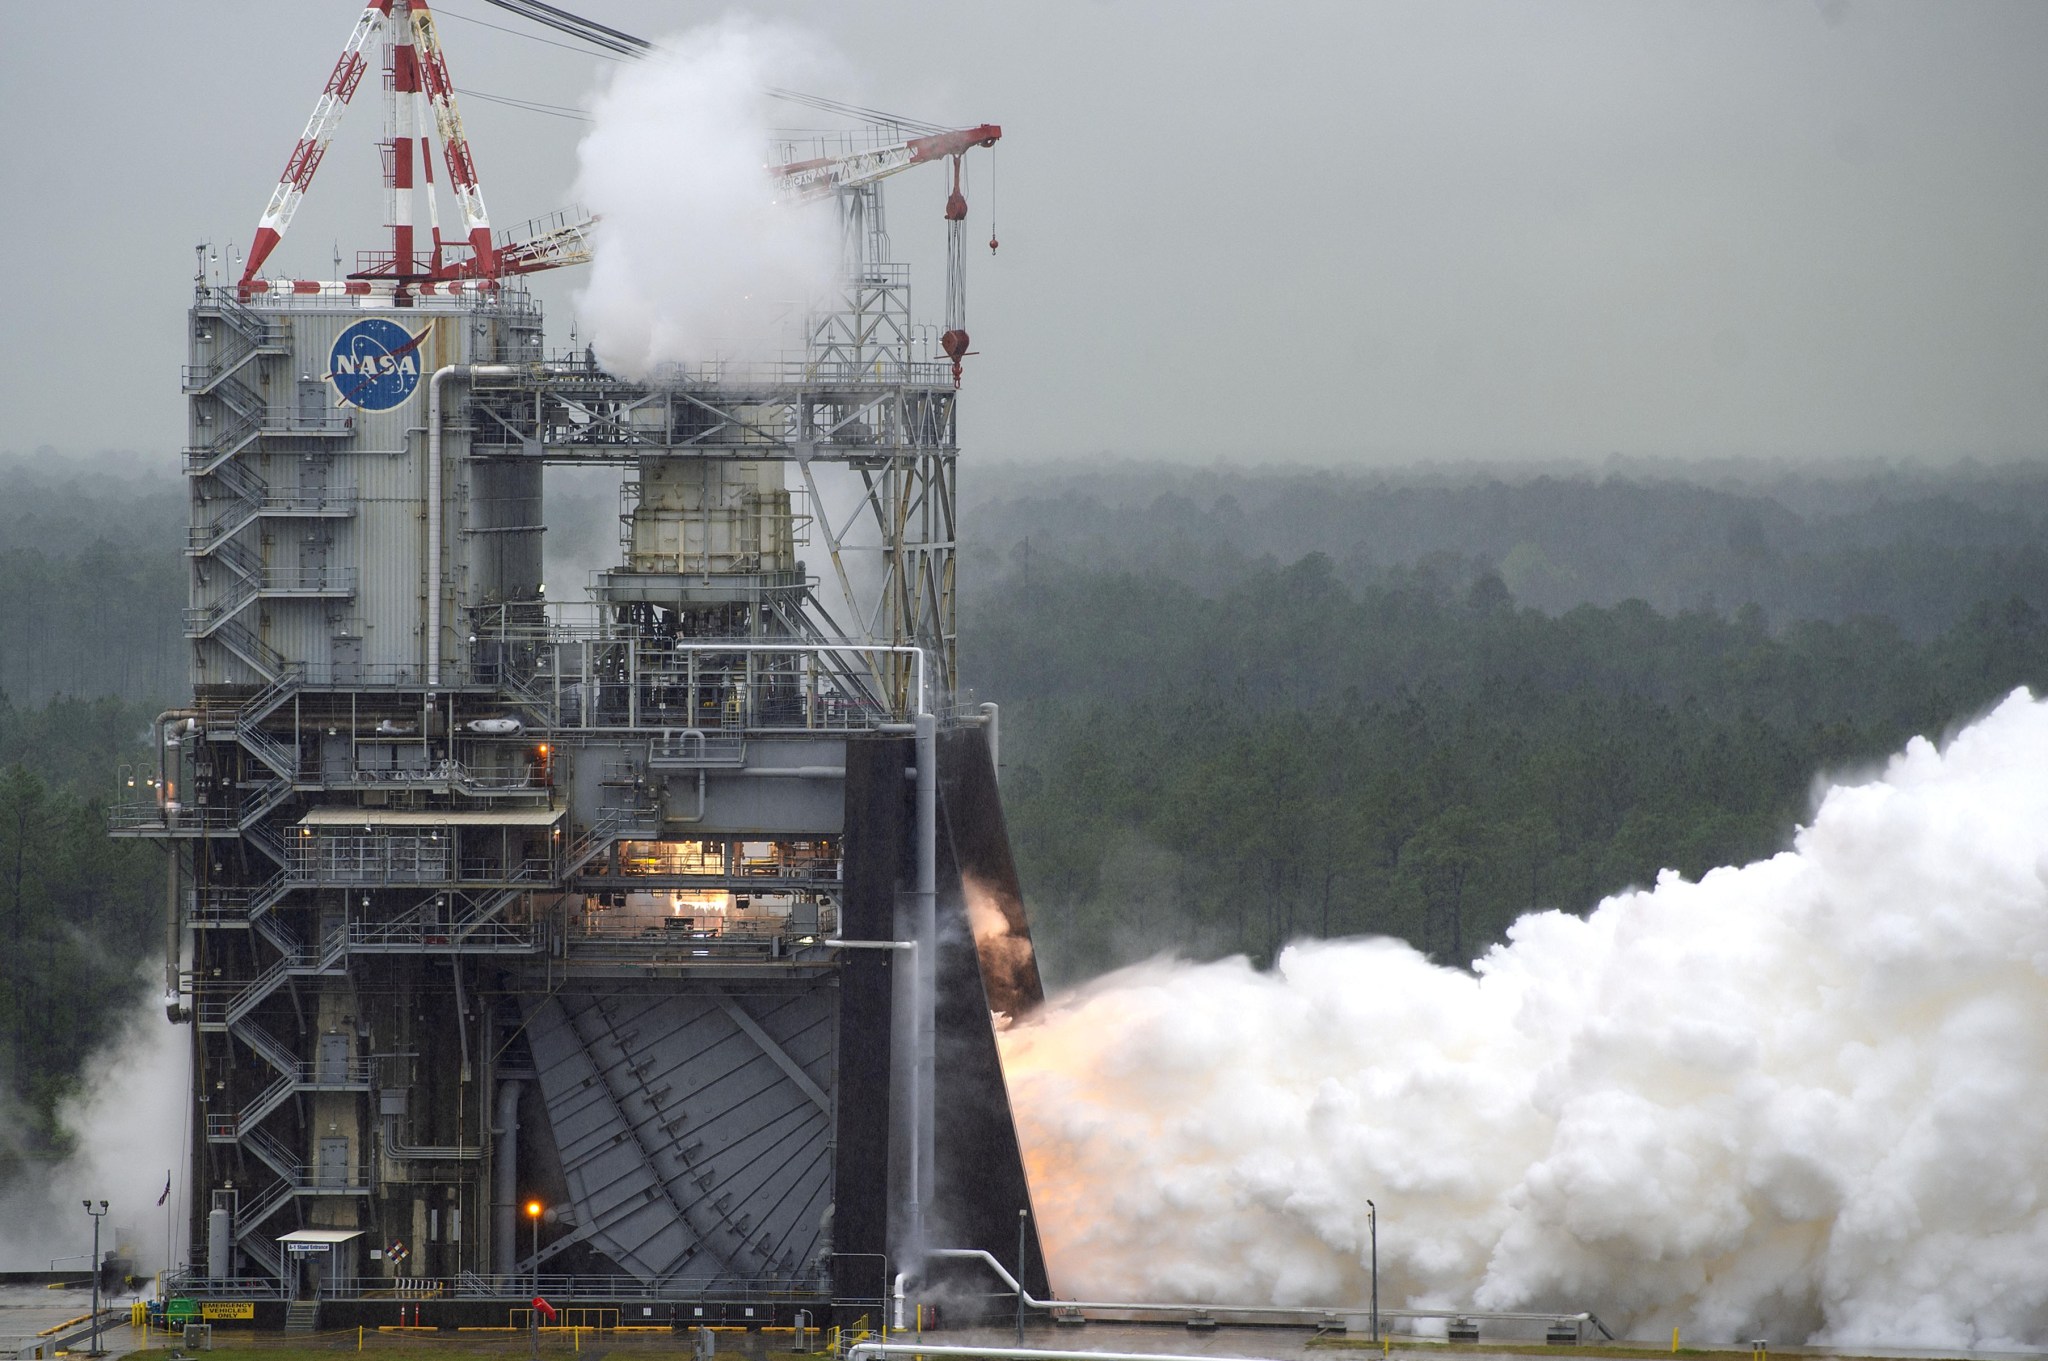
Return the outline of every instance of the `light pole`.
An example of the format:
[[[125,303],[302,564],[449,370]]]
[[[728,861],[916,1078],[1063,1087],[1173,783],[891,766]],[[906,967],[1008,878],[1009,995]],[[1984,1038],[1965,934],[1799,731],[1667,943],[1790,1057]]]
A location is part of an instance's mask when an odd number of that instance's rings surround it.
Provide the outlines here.
[[[538,1361],[538,1327],[541,1299],[539,1288],[538,1234],[543,1208],[541,1201],[534,1199],[526,1203],[525,1210],[532,1228],[533,1272],[534,1298],[532,1304],[530,1334],[530,1357]]]
[[[533,1263],[533,1281],[536,1294],[538,1293],[538,1233],[544,1206],[537,1200],[530,1200],[526,1203],[525,1210],[531,1226]]]
[[[89,1199],[82,1202],[84,1208],[93,1220],[93,1247],[91,1261],[93,1294],[91,1340],[89,1355],[97,1356],[102,1354],[99,1343],[100,1313],[99,1293],[100,1277],[100,1220],[108,1211],[108,1202],[102,1198],[95,1209],[95,1203]]]
[[[1378,1341],[1380,1336],[1379,1311],[1379,1289],[1377,1259],[1376,1207],[1372,1200],[1367,1199],[1371,1250],[1371,1328],[1373,1340]]]
[[[1017,1290],[1016,1333],[1019,1346],[1024,1342],[1025,1313],[1027,1236],[1029,1215],[1027,1208],[1020,1208],[1018,1215]]]

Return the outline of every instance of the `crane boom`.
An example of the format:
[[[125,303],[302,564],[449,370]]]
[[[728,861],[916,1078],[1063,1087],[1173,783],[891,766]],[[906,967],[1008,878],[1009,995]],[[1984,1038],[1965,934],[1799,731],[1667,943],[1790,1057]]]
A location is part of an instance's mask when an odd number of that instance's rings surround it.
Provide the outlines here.
[[[878,181],[919,164],[960,156],[973,147],[992,147],[1003,135],[999,125],[983,124],[972,128],[942,132],[844,156],[792,162],[771,168],[771,174],[794,203],[812,202],[837,191]]]
[[[498,279],[589,261],[595,218],[579,209],[565,210],[501,242],[495,242],[429,0],[367,0],[260,221],[240,283],[243,296],[258,292],[362,294],[381,286],[399,295],[495,288]],[[394,14],[399,16],[388,85],[395,101],[388,182],[393,186],[393,250],[387,259],[340,282],[260,279],[257,274],[286,231],[367,68],[364,48]],[[842,155],[795,160],[766,168],[777,197],[793,206],[859,191],[920,164],[953,161],[953,181],[944,214],[948,224],[947,308],[941,346],[952,362],[956,383],[969,342],[964,319],[965,198],[962,191],[962,162],[969,149],[993,147],[1003,134],[1000,126],[986,123],[956,130],[800,92],[770,87],[766,95],[879,126],[898,140]],[[444,260],[438,216],[434,214],[432,262],[416,271],[411,218],[412,186],[411,101],[423,97],[430,108],[454,195],[460,204],[469,251],[464,257]],[[612,53],[640,57],[656,50],[648,41],[539,0],[488,0],[502,9]],[[419,140],[431,215],[434,209],[431,163],[425,138]]]
[[[245,288],[283,237],[366,70],[363,49],[377,33],[389,11],[391,0],[370,0],[359,17],[301,135],[292,152],[284,172],[265,209],[252,243],[241,282]]]
[[[239,285],[244,295],[269,289],[257,274],[284,236],[369,65],[363,51],[398,7],[404,21],[395,36],[387,86],[394,100],[394,135],[390,142],[394,249],[382,267],[355,276],[360,282],[373,274],[390,278],[401,288],[409,284],[495,278],[499,272],[483,195],[455,99],[454,89],[428,0],[369,0],[356,22],[260,220]],[[431,108],[453,191],[461,207],[471,256],[453,263],[442,263],[437,238],[434,265],[423,273],[413,271],[410,101],[423,95]]]
[[[432,109],[452,188],[462,208],[472,255],[465,268],[444,266],[433,271],[437,277],[452,277],[462,274],[491,278],[498,273],[487,211],[469,145],[462,124],[444,54],[433,18],[425,0],[413,0],[410,17],[422,83]]]

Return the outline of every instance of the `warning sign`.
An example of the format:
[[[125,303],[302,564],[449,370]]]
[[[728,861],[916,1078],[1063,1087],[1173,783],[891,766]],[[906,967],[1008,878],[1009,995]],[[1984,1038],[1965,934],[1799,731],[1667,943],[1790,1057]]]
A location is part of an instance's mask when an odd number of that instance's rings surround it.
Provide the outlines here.
[[[254,1301],[209,1301],[201,1304],[201,1317],[207,1320],[254,1320]]]

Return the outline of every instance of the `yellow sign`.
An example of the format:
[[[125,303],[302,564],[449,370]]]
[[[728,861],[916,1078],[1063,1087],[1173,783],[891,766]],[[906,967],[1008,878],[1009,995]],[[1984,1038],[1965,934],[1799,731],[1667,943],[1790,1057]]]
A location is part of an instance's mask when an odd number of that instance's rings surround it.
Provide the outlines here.
[[[252,1320],[254,1316],[254,1303],[250,1301],[227,1301],[223,1302],[206,1302],[201,1304],[201,1316],[205,1319],[235,1319]]]

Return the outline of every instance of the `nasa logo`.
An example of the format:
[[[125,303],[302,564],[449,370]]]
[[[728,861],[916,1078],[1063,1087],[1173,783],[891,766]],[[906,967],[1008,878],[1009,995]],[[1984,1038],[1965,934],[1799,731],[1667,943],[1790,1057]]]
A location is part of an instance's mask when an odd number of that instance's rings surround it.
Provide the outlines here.
[[[387,411],[405,402],[417,388],[421,371],[418,347],[426,332],[415,336],[393,321],[373,316],[349,326],[337,338],[330,355],[329,379],[335,386],[341,402],[372,411]]]

